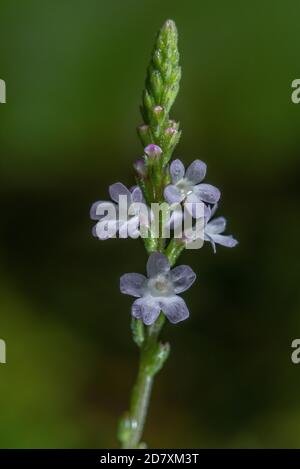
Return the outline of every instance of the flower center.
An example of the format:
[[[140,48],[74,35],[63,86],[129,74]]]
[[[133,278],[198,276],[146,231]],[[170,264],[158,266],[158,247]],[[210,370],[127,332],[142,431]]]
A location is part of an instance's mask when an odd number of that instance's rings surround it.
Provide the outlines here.
[[[155,277],[150,279],[149,280],[148,285],[150,292],[152,296],[169,296],[173,291],[173,287],[172,283],[168,277],[167,275],[160,274]]]
[[[157,281],[155,284],[155,289],[158,291],[163,293],[167,291],[167,286],[165,282]]]
[[[193,189],[193,185],[188,179],[184,178],[182,179],[176,183],[177,188],[180,190],[181,195],[185,198],[192,193]]]

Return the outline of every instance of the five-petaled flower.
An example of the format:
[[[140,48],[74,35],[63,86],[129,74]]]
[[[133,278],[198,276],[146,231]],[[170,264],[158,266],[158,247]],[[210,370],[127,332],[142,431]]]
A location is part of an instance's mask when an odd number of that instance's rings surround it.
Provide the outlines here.
[[[147,264],[147,277],[138,273],[128,273],[121,276],[120,283],[120,289],[122,293],[130,295],[137,298],[132,305],[131,313],[134,318],[141,319],[146,325],[150,325],[154,323],[162,311],[171,323],[177,323],[186,319],[189,317],[189,311],[184,300],[177,294],[184,292],[192,285],[196,278],[194,271],[188,265],[181,265],[176,267],[171,270],[169,262],[166,256],[159,252],[155,252],[150,255]]]
[[[90,210],[90,218],[99,222],[93,227],[93,235],[104,241],[109,238],[115,237],[118,231],[120,239],[129,237],[136,238],[140,236],[139,225],[147,225],[148,221],[148,214],[140,209],[145,206],[142,192],[139,186],[135,186],[129,190],[121,182],[117,182],[109,187],[109,192],[110,196],[113,201],[96,201],[92,206]],[[120,201],[124,202],[124,206],[126,210],[123,214],[120,209],[119,204]]]
[[[207,168],[205,163],[200,160],[194,160],[189,166],[186,171],[182,162],[178,158],[170,164],[170,171],[172,183],[165,188],[164,193],[165,200],[172,206],[181,202],[188,203],[186,206],[194,218],[197,214],[197,205],[199,202],[203,202],[211,204],[216,204],[220,198],[220,192],[218,188],[209,184],[201,183],[205,177]]]

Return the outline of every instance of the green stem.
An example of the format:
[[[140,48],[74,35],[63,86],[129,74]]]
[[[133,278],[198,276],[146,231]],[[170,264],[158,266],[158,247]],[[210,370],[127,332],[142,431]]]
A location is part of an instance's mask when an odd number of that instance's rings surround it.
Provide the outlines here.
[[[160,331],[165,321],[165,317],[162,313],[155,323],[147,328],[147,334],[145,339],[141,346],[140,361],[137,379],[132,391],[131,402],[129,416],[125,416],[121,422],[121,426],[119,432],[119,437],[122,444],[122,448],[131,449],[139,448],[141,444],[141,440],[150,399],[154,376],[162,366],[167,357],[169,352],[169,348],[168,344],[159,344],[158,339]]]
[[[122,444],[122,448],[138,448],[142,435],[145,421],[150,400],[150,398],[153,382],[153,376],[149,375],[145,370],[142,357],[141,358],[137,380],[133,389],[132,396],[132,400],[130,414],[134,422],[131,434],[129,440]]]

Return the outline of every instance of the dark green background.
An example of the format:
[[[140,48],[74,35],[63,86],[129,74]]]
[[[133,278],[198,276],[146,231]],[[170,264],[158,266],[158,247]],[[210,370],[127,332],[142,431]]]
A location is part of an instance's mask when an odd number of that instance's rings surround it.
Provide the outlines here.
[[[191,319],[176,326],[166,325],[163,336],[172,344],[172,354],[155,385],[145,438],[150,447],[300,447],[300,366],[291,364],[291,341],[300,336],[299,285],[299,199],[300,107],[291,102],[291,81],[300,77],[299,34],[300,6],[298,1],[157,1],[128,0],[124,1],[76,0],[34,1],[0,0],[0,77],[7,82],[7,105],[0,105],[0,197],[1,219],[0,259],[0,337],[7,341],[7,365],[0,365],[0,447],[116,447],[115,430],[118,417],[127,407],[130,389],[136,373],[137,353],[129,332],[131,298],[119,294],[119,276],[125,272],[144,272],[146,256],[140,240],[110,240],[103,243],[92,238],[88,209],[94,200],[106,198],[108,185],[117,181],[133,184],[132,162],[143,153],[134,129],[140,122],[138,108],[146,69],[156,32],[168,16],[177,22],[183,74],[181,90],[172,115],[180,121],[184,132],[175,154],[188,163],[199,157],[209,165],[207,181],[221,188],[223,195],[220,211],[229,221],[228,232],[239,238],[240,245],[233,250],[220,247],[215,256],[208,244],[200,251],[187,251],[181,259],[196,271],[199,279],[184,296],[191,310]]]

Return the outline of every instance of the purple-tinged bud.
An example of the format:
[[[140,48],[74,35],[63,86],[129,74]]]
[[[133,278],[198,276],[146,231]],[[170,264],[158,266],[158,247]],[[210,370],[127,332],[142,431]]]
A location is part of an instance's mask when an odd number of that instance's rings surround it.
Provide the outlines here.
[[[163,111],[163,107],[159,105],[157,105],[153,108],[153,112],[158,115],[162,113]]]
[[[137,159],[133,165],[135,170],[140,177],[144,177],[146,174],[146,168],[145,163],[143,159]]]
[[[157,145],[153,144],[149,144],[144,150],[145,154],[150,158],[154,158],[159,157],[162,153],[162,149]]]
[[[167,128],[165,132],[169,135],[173,135],[177,133],[178,132],[177,129],[173,128],[174,127],[171,127]]]

